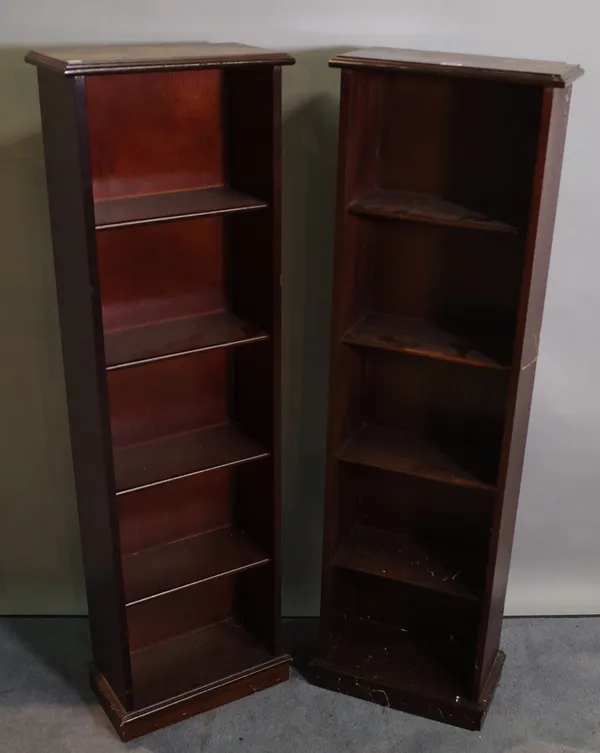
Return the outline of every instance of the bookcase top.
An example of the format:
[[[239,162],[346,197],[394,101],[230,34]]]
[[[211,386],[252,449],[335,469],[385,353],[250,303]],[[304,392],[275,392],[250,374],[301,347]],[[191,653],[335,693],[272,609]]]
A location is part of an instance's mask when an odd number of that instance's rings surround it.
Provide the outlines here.
[[[571,84],[585,72],[577,65],[558,62],[465,54],[386,48],[367,48],[340,54],[329,61],[332,67],[372,68],[405,71],[425,72],[446,75],[483,78],[562,88]]]
[[[31,50],[24,59],[30,63],[69,75],[85,75],[99,73],[146,71],[210,67],[250,64],[279,65],[294,64],[294,59],[286,53],[235,43],[196,43],[186,44],[93,46]]]

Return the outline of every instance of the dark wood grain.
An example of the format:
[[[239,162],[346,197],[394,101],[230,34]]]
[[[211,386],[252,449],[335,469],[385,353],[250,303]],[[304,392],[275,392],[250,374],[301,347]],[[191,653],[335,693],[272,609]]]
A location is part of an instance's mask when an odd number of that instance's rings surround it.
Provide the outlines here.
[[[350,203],[349,210],[355,214],[386,219],[405,220],[452,227],[461,227],[505,233],[517,233],[517,229],[505,223],[485,217],[477,212],[441,199],[437,197],[403,191],[385,190],[378,189],[361,196]]]
[[[461,561],[461,554],[442,550],[438,546],[405,534],[399,534],[359,525],[342,546],[333,561],[334,566],[398,581],[468,599],[474,599],[478,596],[472,592],[465,578],[465,566]]]
[[[496,369],[508,368],[473,348],[459,336],[448,332],[430,322],[416,319],[396,317],[384,314],[375,314],[368,315],[359,321],[345,334],[343,339],[346,343],[359,346],[414,354],[424,357]]]
[[[446,455],[428,440],[413,433],[380,426],[365,426],[350,438],[339,451],[339,458],[345,462],[354,463],[374,468],[408,474],[456,485],[493,490],[494,486],[477,479]]]
[[[174,72],[136,73],[113,76],[99,76],[87,78],[87,104],[94,199],[100,205],[96,207],[96,222],[98,226],[117,218],[128,220],[128,208],[135,220],[146,211],[160,216],[166,211],[173,213],[194,211],[195,204],[208,200],[212,206],[217,198],[203,199],[192,191],[225,184],[224,115],[221,105],[224,75],[220,69]],[[170,201],[160,196],[167,192],[182,192]],[[139,198],[151,194],[156,198]]]
[[[121,553],[126,555],[193,535],[231,525],[233,521],[231,486],[233,480],[227,468],[208,473],[198,474],[124,495],[119,495],[117,499]]]
[[[353,631],[346,637],[342,637],[335,645],[325,661],[355,675],[359,681],[378,681],[384,685],[401,686],[423,694],[445,699],[464,695],[464,687],[452,672],[429,651],[427,644],[411,631],[391,628],[362,621],[353,626]]]
[[[450,52],[439,52],[378,47],[357,50],[339,55],[332,59],[330,63],[331,67],[352,67],[379,68],[400,71],[416,71],[444,76],[483,78],[494,80],[505,80],[517,83],[534,83],[541,86],[552,87],[564,87],[570,85],[585,72],[580,66],[559,62],[478,55]]]
[[[268,335],[253,325],[243,321],[228,311],[222,311],[210,314],[164,321],[144,326],[118,330],[106,333],[105,340],[106,362],[108,370],[180,356],[193,354],[201,351],[252,343],[268,339]]]
[[[352,295],[357,312],[347,321],[346,328],[353,326],[359,318],[369,313],[389,314],[402,318],[417,319],[432,322],[440,329],[452,334],[476,350],[502,365],[511,365],[512,361],[523,254],[523,240],[517,236],[445,228],[414,223],[371,222],[362,256],[370,260],[369,274],[363,274]]]
[[[150,705],[166,697],[176,696],[199,686],[208,686],[225,678],[232,678],[255,667],[268,663],[272,658],[268,651],[241,627],[227,621],[165,641],[132,654],[132,666],[136,698],[141,706]]]
[[[155,194],[121,197],[95,201],[95,210],[96,226],[97,230],[168,221],[185,218],[250,211],[267,207],[265,202],[227,187],[215,187]]]
[[[70,75],[82,75],[136,71],[142,70],[146,71],[175,69],[179,70],[234,65],[289,65],[295,62],[291,56],[284,52],[273,51],[257,47],[235,43],[216,43],[200,42],[184,44],[124,45],[43,49],[38,51],[31,51],[26,58],[28,62]]]
[[[309,680],[325,688],[390,708],[475,731],[481,730],[499,681],[505,658],[502,652],[498,653],[488,684],[479,701],[474,702],[464,695],[452,691],[445,694],[439,692],[442,676],[436,664],[422,663],[421,668],[433,673],[422,682],[420,673],[412,670],[414,657],[421,658],[422,652],[414,650],[414,645],[407,641],[403,653],[394,660],[388,659],[382,651],[381,640],[370,643],[341,642],[335,645],[330,660],[319,659],[312,662],[306,673]],[[364,656],[374,656],[374,662],[364,667]],[[381,679],[375,668],[379,671],[383,670],[386,681]],[[410,654],[410,660],[405,663],[403,657]]]
[[[269,452],[233,425],[222,425],[214,427],[166,437],[152,442],[148,442],[116,449],[114,459],[117,493],[122,493],[207,471],[253,461],[267,456]]]
[[[161,642],[234,617],[239,583],[237,577],[223,577],[204,581],[186,588],[166,593],[155,599],[149,599],[135,603],[127,608],[127,623],[130,652],[136,651]]]
[[[228,390],[229,355],[227,350],[218,349],[193,354],[174,359],[158,360],[127,368],[109,371],[107,375],[112,437],[115,448],[156,440],[160,438],[226,423],[229,419]]]
[[[342,74],[329,407],[319,653],[307,670],[311,679],[323,687],[469,729],[480,729],[505,658],[498,648],[536,360],[571,82],[582,72],[577,66],[396,50],[366,50],[333,59]]]
[[[230,526],[210,532],[184,538],[174,542],[129,554],[123,559],[123,573],[126,599],[128,606],[147,599],[160,596],[168,592],[191,586],[212,578],[231,574],[267,563],[270,559],[242,532]]]
[[[209,217],[192,220],[188,219],[158,224],[127,227],[96,233],[104,333],[228,310],[225,234],[225,220],[219,217]]]

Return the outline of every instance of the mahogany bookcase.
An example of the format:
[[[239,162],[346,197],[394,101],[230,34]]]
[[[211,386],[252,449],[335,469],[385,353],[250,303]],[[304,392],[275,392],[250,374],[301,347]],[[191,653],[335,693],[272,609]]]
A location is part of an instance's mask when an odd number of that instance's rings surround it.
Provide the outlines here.
[[[280,633],[280,189],[281,66],[295,62],[288,55],[233,43],[167,46],[87,48],[30,52],[26,59],[37,66],[67,396],[93,649],[92,686],[119,734],[128,739],[288,679],[290,658],[282,651]]]
[[[330,64],[342,69],[338,191],[326,487],[320,648],[307,671],[311,680],[324,687],[465,728],[480,729],[504,662],[499,641],[540,332],[571,87],[583,70],[567,64],[371,48],[338,56]]]

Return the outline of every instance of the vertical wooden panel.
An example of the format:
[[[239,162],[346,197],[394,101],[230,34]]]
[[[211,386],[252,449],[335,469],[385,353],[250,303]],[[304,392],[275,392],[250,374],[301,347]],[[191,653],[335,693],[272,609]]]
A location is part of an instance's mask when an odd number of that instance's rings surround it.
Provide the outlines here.
[[[486,597],[480,626],[475,671],[474,695],[478,696],[487,681],[499,644],[526,443],[550,258],[568,116],[571,88],[561,89],[545,89],[544,93],[529,225],[527,236],[527,251],[519,307],[515,354],[507,404],[498,496],[496,500],[487,574]]]
[[[94,237],[89,155],[85,124],[85,84],[83,78],[68,78],[41,68],[38,72],[58,302],[72,449],[93,650],[96,665],[126,708],[130,706],[131,679],[116,515],[103,348],[101,312]]]

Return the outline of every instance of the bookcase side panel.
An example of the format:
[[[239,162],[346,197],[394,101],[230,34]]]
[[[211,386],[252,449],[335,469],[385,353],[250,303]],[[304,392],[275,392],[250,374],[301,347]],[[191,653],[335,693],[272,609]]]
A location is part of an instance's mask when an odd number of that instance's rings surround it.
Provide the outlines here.
[[[94,227],[85,105],[85,81],[82,77],[68,78],[40,68],[38,74],[57,293],[73,461],[88,601],[94,663],[125,707],[130,706],[130,674],[115,504],[110,436],[107,410],[101,314],[95,252]]]
[[[545,297],[567,124],[571,87],[563,89],[544,89],[529,223],[527,234],[527,245],[520,298],[512,375],[508,389],[498,491],[494,511],[486,580],[486,595],[479,632],[475,669],[474,696],[478,698],[484,689],[496,657],[500,638],[527,435]]]
[[[358,115],[353,121],[351,117],[356,85],[355,74],[351,71],[343,71],[341,77],[341,89],[338,140],[338,173],[337,178],[335,251],[333,273],[333,300],[330,335],[329,396],[326,461],[322,562],[320,638],[320,654],[326,657],[335,640],[333,575],[331,563],[334,553],[337,536],[337,522],[340,503],[338,488],[336,453],[339,447],[342,433],[344,397],[347,391],[342,381],[344,368],[341,339],[353,290],[352,276],[348,271],[347,240],[350,234],[346,224],[357,222],[348,216],[346,210],[357,165],[351,146],[356,134]]]
[[[240,579],[243,585],[239,590],[239,603],[242,621],[258,635],[275,655],[281,652],[281,299],[281,67],[250,67],[226,72],[223,98],[226,126],[225,144],[228,179],[237,187],[267,202],[269,207],[264,211],[237,217],[229,224],[227,234],[229,295],[235,312],[258,324],[269,336],[269,340],[252,352],[239,351],[235,355],[232,401],[238,419],[250,427],[271,454],[270,462],[258,468],[244,468],[238,473],[236,489],[240,514],[269,553],[272,562],[269,567]],[[260,500],[252,509],[247,505],[250,499]]]

